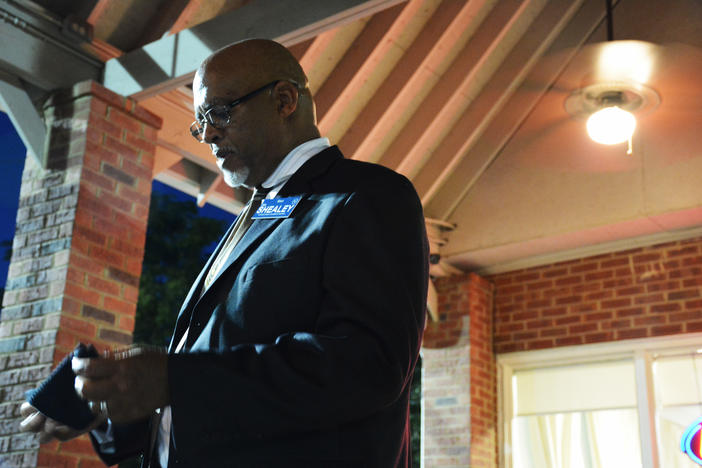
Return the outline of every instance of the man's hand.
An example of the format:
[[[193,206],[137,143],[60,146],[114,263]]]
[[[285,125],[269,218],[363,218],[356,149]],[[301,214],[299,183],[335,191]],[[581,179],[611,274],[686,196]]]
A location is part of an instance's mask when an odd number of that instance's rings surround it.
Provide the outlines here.
[[[72,358],[72,370],[76,374],[75,389],[80,397],[95,403],[106,411],[111,420],[118,423],[132,422],[149,416],[158,408],[169,405],[169,394],[167,370],[167,354],[159,349],[143,347],[134,347],[123,351],[116,351],[99,358]]]
[[[21,415],[26,418],[20,424],[20,430],[24,432],[32,432],[38,434],[40,443],[45,443],[55,439],[62,441],[70,440],[94,429],[102,424],[107,418],[101,414],[96,414],[96,419],[87,427],[81,430],[77,430],[62,424],[44,415],[28,402],[23,402],[20,409]]]

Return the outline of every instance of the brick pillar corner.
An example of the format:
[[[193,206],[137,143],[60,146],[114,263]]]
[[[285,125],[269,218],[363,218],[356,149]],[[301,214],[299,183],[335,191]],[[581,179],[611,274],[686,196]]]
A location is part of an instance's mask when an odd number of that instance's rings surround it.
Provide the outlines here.
[[[43,109],[47,130],[47,168],[39,167],[33,157],[27,157],[23,172],[13,249],[0,321],[0,466],[93,466],[97,460],[86,437],[63,443],[39,444],[36,437],[19,432],[19,406],[26,390],[34,388],[79,341],[95,344],[100,350],[131,344],[150,198],[156,135],[162,121],[129,99],[120,96],[93,82],[84,82],[54,94]]]
[[[470,275],[440,278],[435,281],[439,302],[440,322],[428,322],[423,342],[422,411],[422,455],[425,468],[437,466],[446,467],[481,467],[492,468],[497,466],[497,420],[496,367],[492,341],[492,314],[493,284],[475,274]]]

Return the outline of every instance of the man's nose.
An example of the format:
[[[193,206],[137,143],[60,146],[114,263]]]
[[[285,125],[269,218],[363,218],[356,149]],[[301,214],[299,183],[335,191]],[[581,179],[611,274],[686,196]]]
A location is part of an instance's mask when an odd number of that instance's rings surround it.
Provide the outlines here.
[[[209,144],[216,143],[221,137],[221,130],[217,129],[216,127],[212,125],[205,121],[203,128],[203,142]]]

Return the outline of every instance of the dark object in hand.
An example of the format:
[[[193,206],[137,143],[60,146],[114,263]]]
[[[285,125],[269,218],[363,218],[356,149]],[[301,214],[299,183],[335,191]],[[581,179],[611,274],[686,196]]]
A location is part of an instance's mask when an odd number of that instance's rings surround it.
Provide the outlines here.
[[[49,377],[36,388],[25,393],[26,400],[46,416],[79,431],[85,428],[96,418],[87,403],[76,394],[74,387],[75,375],[72,369],[71,362],[73,356],[84,358],[99,357],[98,352],[92,344],[86,346],[80,342],[73,352],[69,353],[53,371]]]

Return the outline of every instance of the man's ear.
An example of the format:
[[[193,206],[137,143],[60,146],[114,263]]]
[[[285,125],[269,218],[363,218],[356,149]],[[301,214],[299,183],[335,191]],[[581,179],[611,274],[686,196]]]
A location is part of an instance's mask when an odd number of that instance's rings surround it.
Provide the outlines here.
[[[287,118],[294,113],[298,106],[299,92],[295,85],[287,81],[279,81],[274,88],[274,95],[276,99],[279,113],[283,119]]]

